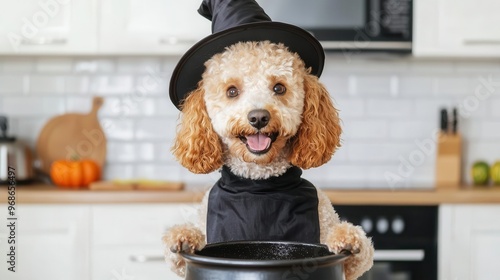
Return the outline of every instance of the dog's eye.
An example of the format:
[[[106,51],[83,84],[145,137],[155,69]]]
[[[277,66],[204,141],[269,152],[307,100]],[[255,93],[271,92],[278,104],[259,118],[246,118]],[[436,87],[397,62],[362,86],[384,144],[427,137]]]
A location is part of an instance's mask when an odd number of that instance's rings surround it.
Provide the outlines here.
[[[239,91],[236,87],[232,86],[233,87],[228,88],[226,94],[228,97],[233,98],[239,95]]]
[[[283,85],[279,83],[275,85],[274,84],[273,90],[276,94],[281,95],[285,94],[286,90],[286,87]]]

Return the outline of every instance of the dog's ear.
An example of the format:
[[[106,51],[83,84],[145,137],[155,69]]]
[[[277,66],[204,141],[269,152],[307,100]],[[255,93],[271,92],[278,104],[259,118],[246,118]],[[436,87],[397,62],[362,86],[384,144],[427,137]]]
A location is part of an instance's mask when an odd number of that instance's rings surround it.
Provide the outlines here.
[[[340,144],[340,140],[341,128],[337,110],[333,106],[332,101],[325,87],[321,84],[316,76],[307,74],[304,79],[305,98],[304,103],[304,108],[302,116],[302,122],[297,133],[292,142],[292,151],[290,155],[290,163],[303,169],[319,166],[329,161],[336,149]]]
[[[182,165],[192,172],[205,174],[216,170],[221,167],[223,163],[222,156],[223,152],[220,138],[213,129],[211,121],[206,110],[206,106],[203,98],[204,92],[200,87],[188,95],[182,105],[182,114],[181,121],[178,127],[175,142],[172,148],[173,154]]]

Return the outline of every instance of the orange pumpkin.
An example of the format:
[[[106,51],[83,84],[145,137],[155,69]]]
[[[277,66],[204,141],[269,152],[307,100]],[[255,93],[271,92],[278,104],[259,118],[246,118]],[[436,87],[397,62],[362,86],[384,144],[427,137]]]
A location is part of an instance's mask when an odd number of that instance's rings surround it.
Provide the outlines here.
[[[101,172],[100,168],[94,161],[90,160],[60,160],[52,163],[50,171],[50,176],[54,184],[58,186],[72,188],[87,187],[91,183],[99,180],[101,176]]]

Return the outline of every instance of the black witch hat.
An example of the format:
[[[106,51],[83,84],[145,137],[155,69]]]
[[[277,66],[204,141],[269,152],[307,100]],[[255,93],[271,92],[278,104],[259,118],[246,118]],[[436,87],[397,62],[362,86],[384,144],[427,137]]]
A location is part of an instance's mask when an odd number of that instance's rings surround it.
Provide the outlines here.
[[[320,77],[324,63],[324,51],[318,40],[307,31],[296,26],[279,22],[273,22],[270,18],[254,0],[203,0],[198,12],[203,16],[212,21],[212,34],[198,42],[183,55],[173,72],[170,83],[170,98],[174,105],[178,108],[187,95],[197,87],[198,82],[202,79],[202,75],[205,69],[204,63],[214,55],[223,52],[225,48],[239,42],[254,41],[267,41],[284,44],[292,52],[296,52],[304,62],[307,67],[311,67],[311,74]]]

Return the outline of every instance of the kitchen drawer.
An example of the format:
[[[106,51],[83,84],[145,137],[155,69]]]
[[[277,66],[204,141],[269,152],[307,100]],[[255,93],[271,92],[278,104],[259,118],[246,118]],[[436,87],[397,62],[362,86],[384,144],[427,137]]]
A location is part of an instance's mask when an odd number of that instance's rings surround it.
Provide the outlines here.
[[[138,204],[118,205],[114,204],[112,205],[101,205],[92,207],[92,237],[94,246],[109,245],[152,245],[157,246],[161,245],[161,238],[166,229],[174,225],[189,222],[193,222],[197,221],[197,212],[199,204],[174,204],[164,205]]]
[[[17,209],[16,236],[16,273],[9,272],[7,261],[2,261],[0,265],[0,279],[20,280],[55,279],[89,280],[89,220],[90,206],[50,205],[18,205]],[[0,252],[4,260],[10,245],[6,242],[9,235],[6,231],[7,227],[2,225],[0,235]],[[0,219],[6,221],[7,211],[0,211]],[[1,204],[0,209],[7,209],[6,204]]]
[[[98,249],[93,250],[92,259],[92,270],[91,279],[96,280],[123,279],[148,280],[180,280],[181,278],[171,271],[169,265],[165,261],[163,257],[162,247],[154,246],[127,246],[128,247]]]

